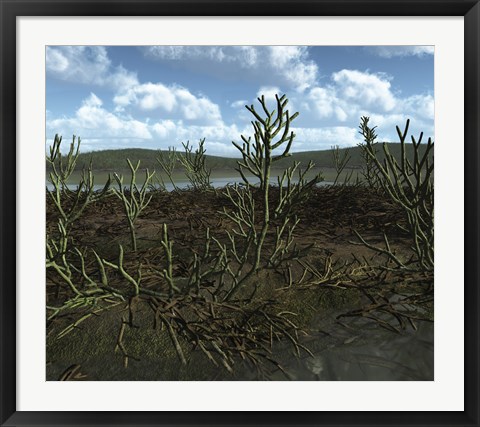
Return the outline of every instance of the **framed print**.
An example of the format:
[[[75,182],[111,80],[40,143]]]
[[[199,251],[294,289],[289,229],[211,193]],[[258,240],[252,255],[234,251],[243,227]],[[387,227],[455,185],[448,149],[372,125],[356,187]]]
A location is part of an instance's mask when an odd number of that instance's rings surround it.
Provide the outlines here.
[[[2,36],[1,236],[2,312],[1,425],[265,425],[346,425],[369,424],[434,425],[478,425],[478,378],[477,195],[479,88],[479,1],[317,2],[84,2],[1,2]]]

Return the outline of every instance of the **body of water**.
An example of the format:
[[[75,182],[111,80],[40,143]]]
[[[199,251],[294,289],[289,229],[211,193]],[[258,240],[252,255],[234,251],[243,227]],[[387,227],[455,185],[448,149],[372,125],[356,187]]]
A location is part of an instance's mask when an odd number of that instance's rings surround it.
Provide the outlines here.
[[[222,188],[228,185],[241,184],[243,181],[234,177],[215,177],[210,180],[211,185],[215,188]],[[176,186],[181,189],[184,190],[192,187],[191,183],[187,180],[180,180],[175,182]],[[174,191],[173,183],[166,181],[165,184],[167,191]],[[99,191],[104,188],[104,184],[94,184],[94,191]],[[259,183],[258,178],[254,177],[249,177],[250,182],[255,185]],[[322,186],[332,185],[334,182],[327,181],[323,181],[317,185]],[[79,186],[76,184],[69,184],[67,187],[71,190],[76,190]],[[54,189],[53,185],[47,181],[46,183],[46,187],[50,192]],[[272,185],[276,185],[276,178],[272,181]],[[111,187],[117,187],[117,184],[112,183]],[[297,182],[299,181],[294,179],[293,182]],[[141,181],[137,185],[141,186]],[[159,186],[157,185],[154,187],[159,188]]]

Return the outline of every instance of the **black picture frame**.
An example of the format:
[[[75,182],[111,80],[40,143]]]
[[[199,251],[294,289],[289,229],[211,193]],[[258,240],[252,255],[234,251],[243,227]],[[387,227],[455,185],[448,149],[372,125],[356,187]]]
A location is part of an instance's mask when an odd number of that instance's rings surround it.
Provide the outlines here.
[[[316,0],[242,1],[238,0],[136,1],[31,0],[27,1],[0,0],[1,35],[0,54],[1,61],[0,168],[0,196],[1,214],[0,239],[1,357],[0,422],[2,426],[81,426],[208,425],[290,425],[342,425],[479,426],[479,400],[479,340],[478,227],[478,190],[480,99],[480,0],[410,0],[396,1],[374,0]],[[16,101],[16,17],[23,16],[179,16],[183,15],[196,16],[458,16],[464,16],[465,90],[465,338],[465,403],[463,412],[181,412],[21,412],[16,410],[16,250],[16,189],[10,178],[16,176]]]

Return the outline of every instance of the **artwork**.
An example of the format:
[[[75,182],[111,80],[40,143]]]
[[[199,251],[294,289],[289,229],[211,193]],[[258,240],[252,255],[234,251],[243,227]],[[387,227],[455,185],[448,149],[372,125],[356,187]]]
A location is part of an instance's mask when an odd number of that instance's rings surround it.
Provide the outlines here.
[[[434,263],[434,50],[432,46],[48,46],[46,50],[46,344],[46,380],[123,381],[261,380],[326,381],[433,381]]]

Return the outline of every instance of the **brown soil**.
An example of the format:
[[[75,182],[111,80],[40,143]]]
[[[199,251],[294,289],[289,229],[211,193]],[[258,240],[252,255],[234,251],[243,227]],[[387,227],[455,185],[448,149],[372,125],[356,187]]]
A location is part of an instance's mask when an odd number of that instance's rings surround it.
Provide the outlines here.
[[[255,281],[262,284],[257,291],[256,298],[263,301],[274,299],[285,309],[296,312],[299,324],[306,332],[319,309],[342,311],[345,317],[372,314],[371,318],[395,329],[406,326],[395,317],[395,309],[388,319],[383,315],[377,316],[379,301],[388,300],[394,294],[423,295],[412,301],[412,306],[426,300],[431,314],[431,299],[423,297],[431,294],[432,277],[418,274],[385,271],[377,276],[366,273],[356,278],[351,267],[345,275],[315,286],[316,278],[310,273],[304,281],[293,289],[288,283],[287,264],[294,281],[300,279],[306,263],[322,273],[330,260],[334,269],[349,263],[356,264],[386,265],[386,259],[359,243],[355,230],[371,244],[382,246],[384,233],[388,236],[392,248],[407,259],[410,252],[408,237],[397,228],[405,222],[402,212],[382,195],[362,187],[320,187],[315,189],[308,201],[293,208],[300,221],[294,234],[298,249],[305,249],[299,260],[292,260],[278,268],[260,272]],[[86,269],[95,273],[95,259],[88,250],[94,249],[102,258],[112,262],[117,262],[120,243],[125,249],[125,269],[135,272],[140,263],[143,269],[142,286],[148,289],[167,292],[167,285],[154,271],[165,267],[165,254],[161,244],[163,224],[167,224],[170,238],[173,243],[173,277],[186,277],[194,252],[201,253],[207,228],[213,236],[223,243],[228,242],[226,231],[232,230],[232,222],[219,212],[233,209],[222,190],[203,193],[188,191],[155,193],[150,203],[135,222],[138,248],[136,253],[130,250],[130,233],[121,202],[114,194],[89,206],[73,227],[70,235],[72,244],[86,253]],[[131,301],[119,304],[110,309],[99,311],[75,327],[70,334],[58,341],[58,333],[80,318],[85,309],[71,310],[47,322],[47,379],[170,379],[214,379],[216,370],[205,367],[211,365],[195,353],[191,353],[197,367],[205,366],[199,378],[186,368],[179,368],[178,356],[171,346],[164,330],[161,334],[153,327],[153,316],[149,315],[148,299],[144,299],[137,309],[137,328],[132,328],[132,321],[125,336],[136,355],[131,357],[129,371],[122,367],[122,352],[114,351],[123,319],[132,316]],[[47,305],[58,307],[71,297],[68,290],[54,273],[47,272]],[[47,198],[47,233],[55,236],[58,218],[53,204]],[[110,277],[119,289],[128,289],[128,285],[112,272]],[[278,197],[278,189],[271,188],[272,206]],[[273,233],[267,236],[266,253],[273,242]],[[260,194],[256,194],[258,215],[261,219]],[[155,375],[147,368],[156,360]],[[85,342],[94,342],[98,344],[84,346]],[[163,355],[161,364],[158,359],[159,353]],[[135,364],[137,359],[144,362]]]

